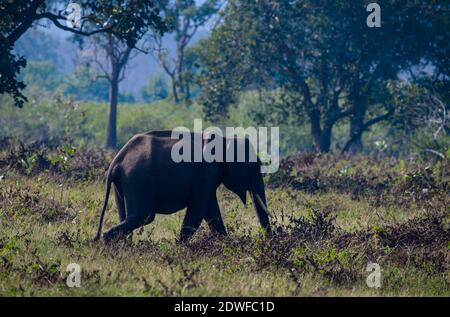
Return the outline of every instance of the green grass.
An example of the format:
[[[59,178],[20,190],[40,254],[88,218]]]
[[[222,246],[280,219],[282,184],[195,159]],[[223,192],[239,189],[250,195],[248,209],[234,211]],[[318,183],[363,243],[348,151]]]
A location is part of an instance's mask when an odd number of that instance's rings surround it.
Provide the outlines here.
[[[135,232],[131,240],[117,242],[108,246],[93,241],[104,193],[103,184],[91,181],[67,181],[61,186],[59,179],[44,172],[34,176],[21,176],[11,171],[0,173],[4,178],[0,180],[0,296],[231,296],[449,296],[448,248],[439,252],[447,252],[447,263],[442,263],[447,270],[436,270],[433,260],[421,259],[413,250],[391,251],[375,235],[367,241],[362,240],[354,247],[339,247],[332,238],[310,240],[298,245],[294,243],[289,251],[279,251],[281,244],[270,244],[261,234],[255,213],[251,205],[244,207],[237,197],[221,188],[219,199],[224,220],[230,234],[230,239],[218,240],[210,236],[204,224],[192,241],[185,246],[176,243],[184,211],[168,216],[158,215],[153,223]],[[372,207],[366,200],[355,200],[349,195],[332,192],[309,194],[289,189],[269,189],[267,193],[269,207],[276,227],[289,224],[288,218],[304,216],[311,223],[312,209],[327,210],[333,216],[340,236],[350,233],[381,231],[388,226],[397,226],[425,215],[421,207],[405,209],[399,206]],[[382,270],[382,285],[380,289],[369,289],[365,281],[368,274],[365,270],[369,260],[380,263]],[[66,268],[69,263],[77,263],[82,267],[81,288],[69,288],[66,284]],[[106,214],[105,229],[118,222],[114,203],[110,203]],[[340,276],[348,273],[352,277],[341,281],[332,278],[334,271]],[[291,264],[287,265],[284,257],[291,257]],[[373,255],[367,250],[368,246],[376,251]],[[309,264],[312,258],[318,267]],[[280,256],[280,265],[275,261]]]
[[[37,140],[55,144],[59,144],[69,141],[78,147],[91,147],[98,148],[104,145],[108,115],[108,104],[96,102],[77,102],[58,93],[50,94],[40,92],[37,96],[31,93],[27,96],[31,99],[20,109],[14,106],[12,99],[7,96],[0,96],[0,138],[11,137],[31,141]],[[118,147],[122,146],[135,134],[153,130],[171,130],[177,127],[186,127],[193,129],[194,119],[202,119],[204,129],[210,126],[230,127],[273,126],[279,127],[282,131],[279,144],[281,153],[286,155],[312,148],[308,126],[268,120],[264,122],[255,122],[253,111],[261,111],[261,105],[254,94],[250,93],[242,97],[242,102],[230,109],[229,116],[219,122],[211,123],[205,117],[201,105],[195,102],[188,108],[183,105],[175,104],[168,99],[150,103],[118,103],[117,127]],[[344,126],[336,127],[334,139],[345,138],[348,134]],[[374,142],[370,141],[369,147]]]
[[[49,143],[60,144],[70,140],[74,145],[100,148],[104,143],[108,116],[108,107],[107,103],[81,102],[76,102],[69,98],[56,94],[36,99],[32,98],[23,108],[19,109],[14,106],[10,98],[0,96],[0,109],[2,114],[0,118],[0,137],[12,137],[27,141],[40,140]],[[182,126],[193,128],[194,119],[203,117],[201,107],[195,104],[189,108],[166,101],[159,101],[149,104],[120,104],[118,108],[117,131],[118,138],[117,142],[119,146],[123,145],[135,134],[152,130],[159,130],[163,129],[170,130]]]

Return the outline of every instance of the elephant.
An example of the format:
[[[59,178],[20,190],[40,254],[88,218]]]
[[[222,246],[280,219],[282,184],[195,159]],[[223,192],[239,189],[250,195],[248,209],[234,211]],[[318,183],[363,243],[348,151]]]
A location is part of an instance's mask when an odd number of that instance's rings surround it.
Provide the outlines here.
[[[229,190],[238,195],[242,202],[246,204],[247,191],[250,192],[260,224],[268,236],[272,235],[267,207],[263,178],[260,170],[261,164],[260,160],[249,160],[250,155],[246,155],[245,161],[236,160],[236,150],[233,151],[235,160],[216,160],[212,162],[208,162],[204,159],[188,162],[175,162],[171,156],[173,147],[178,142],[195,142],[195,132],[189,132],[189,137],[184,139],[172,139],[172,131],[153,131],[145,133],[138,134],[131,138],[113,159],[106,174],[106,193],[95,240],[101,239],[102,224],[107,206],[112,184],[114,184],[114,194],[120,222],[117,226],[104,233],[103,238],[105,242],[130,234],[135,229],[151,223],[157,214],[169,215],[186,208],[186,212],[179,237],[179,241],[183,242],[188,240],[196,231],[204,219],[213,233],[220,235],[228,235],[221,215],[216,194],[217,188],[222,184]],[[224,153],[244,142],[246,154],[255,150],[247,138],[229,138],[217,135],[212,139],[219,138],[223,141]],[[203,148],[209,141],[201,132],[200,141]]]

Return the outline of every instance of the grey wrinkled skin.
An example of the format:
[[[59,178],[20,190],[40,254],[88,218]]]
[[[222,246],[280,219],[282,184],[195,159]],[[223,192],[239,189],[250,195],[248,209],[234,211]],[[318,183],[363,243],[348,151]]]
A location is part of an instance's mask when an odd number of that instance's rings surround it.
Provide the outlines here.
[[[171,138],[171,131],[154,131],[135,136],[122,148],[110,164],[106,179],[106,194],[103,209],[101,213],[96,240],[101,237],[102,224],[112,184],[114,184],[114,193],[120,221],[118,225],[112,228],[103,235],[103,240],[108,241],[130,234],[135,229],[152,222],[157,214],[171,214],[181,210],[187,208],[180,235],[180,241],[185,241],[191,237],[204,219],[214,233],[221,235],[227,234],[222,218],[216,196],[216,190],[222,183],[228,189],[238,195],[245,205],[247,190],[251,194],[260,223],[270,238],[271,232],[267,210],[263,179],[260,170],[260,161],[250,163],[246,154],[246,162],[200,162],[196,163],[188,162],[177,163],[172,160],[171,153],[173,145],[178,142],[187,142]],[[236,148],[238,142],[245,142],[246,152],[254,150],[247,139],[222,139],[225,153],[230,150],[230,142]],[[194,134],[191,133],[191,144],[194,145]],[[210,140],[201,140],[203,146]]]

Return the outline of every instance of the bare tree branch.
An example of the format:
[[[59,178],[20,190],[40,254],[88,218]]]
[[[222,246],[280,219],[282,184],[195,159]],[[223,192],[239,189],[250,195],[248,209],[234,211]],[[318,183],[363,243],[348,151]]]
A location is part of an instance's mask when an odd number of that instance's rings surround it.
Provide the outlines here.
[[[358,132],[352,135],[352,136],[347,142],[342,151],[342,153],[345,153],[349,151],[351,146],[356,140],[360,138],[363,133],[368,130],[371,126],[376,124],[389,118],[394,112],[394,108],[392,107],[393,106],[389,107],[388,112],[384,114],[370,120],[366,122]]]
[[[52,13],[48,12],[44,12],[46,13],[38,14],[36,15],[36,19],[39,19],[46,18],[53,22],[55,26],[59,28],[79,35],[88,36],[94,35],[100,33],[108,33],[113,34],[113,30],[111,27],[107,28],[102,28],[87,32],[80,30],[75,29],[61,24],[60,20],[66,20],[65,16],[60,15],[56,15]]]

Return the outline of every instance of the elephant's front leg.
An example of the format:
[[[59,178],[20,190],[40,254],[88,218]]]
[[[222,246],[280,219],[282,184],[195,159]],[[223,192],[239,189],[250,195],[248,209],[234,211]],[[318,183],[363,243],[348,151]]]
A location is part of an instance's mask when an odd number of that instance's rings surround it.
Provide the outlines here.
[[[211,202],[214,205],[213,199],[217,205],[217,202],[215,194],[217,187],[215,185],[218,173],[219,173],[216,167],[212,165],[208,165],[205,169],[201,170],[201,175],[197,179],[194,185],[195,190],[189,205],[188,206],[181,230],[180,237],[180,242],[184,242],[190,238],[196,231],[200,225],[203,219],[207,217]]]
[[[206,214],[207,210],[206,206],[200,208],[188,207],[183,222],[180,235],[180,242],[184,242],[188,240],[196,231],[200,225]]]
[[[216,195],[213,195],[215,196],[211,199],[207,214],[205,219],[210,227],[211,231],[219,235],[227,235],[227,233],[221,214]]]

